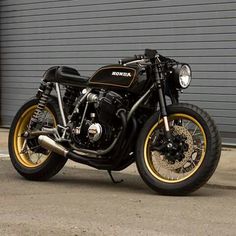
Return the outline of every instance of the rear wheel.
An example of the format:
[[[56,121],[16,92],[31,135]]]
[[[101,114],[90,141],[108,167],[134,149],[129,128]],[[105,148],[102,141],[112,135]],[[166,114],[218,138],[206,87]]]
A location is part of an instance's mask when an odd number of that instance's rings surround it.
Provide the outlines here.
[[[159,193],[173,195],[180,195],[189,193],[201,187],[211,176],[217,166],[220,157],[221,149],[221,142],[219,134],[213,121],[206,112],[195,106],[188,104],[178,104],[167,107],[169,125],[175,149],[168,149],[164,143],[164,122],[158,119],[159,115],[155,114],[147,121],[142,130],[138,141],[137,148],[136,161],[139,172],[144,181],[153,189]]]
[[[17,113],[13,121],[10,129],[9,138],[9,152],[12,163],[16,170],[24,177],[31,180],[46,180],[58,173],[65,164],[67,159],[47,150],[40,147],[38,143],[38,137],[30,138],[25,138],[24,135],[28,128],[30,120],[36,108],[38,103],[38,99],[34,98],[24,104]],[[60,115],[58,105],[55,99],[49,98],[47,105],[41,113],[34,131],[40,130],[44,127],[50,128],[55,127],[60,121]]]

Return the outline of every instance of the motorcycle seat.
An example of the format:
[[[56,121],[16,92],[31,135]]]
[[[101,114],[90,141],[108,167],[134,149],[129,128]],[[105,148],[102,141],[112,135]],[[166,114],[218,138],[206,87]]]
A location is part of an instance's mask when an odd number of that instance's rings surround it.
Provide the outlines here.
[[[80,87],[88,86],[87,85],[90,78],[91,77],[81,76],[79,73],[76,69],[70,67],[62,66],[53,66],[46,71],[44,75],[44,81],[49,82],[55,82],[70,85]]]
[[[55,75],[55,79],[60,83],[70,84],[76,86],[86,86],[89,80],[89,77],[85,76],[81,76],[77,70],[73,68],[64,66],[61,66],[57,68]]]

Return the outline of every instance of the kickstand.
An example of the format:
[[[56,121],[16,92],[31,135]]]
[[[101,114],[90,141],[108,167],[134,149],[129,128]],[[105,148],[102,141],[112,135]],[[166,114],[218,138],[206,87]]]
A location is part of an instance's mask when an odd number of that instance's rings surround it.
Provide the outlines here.
[[[116,184],[123,182],[125,180],[122,179],[118,181],[117,181],[114,179],[110,170],[108,170],[108,173],[113,183]]]

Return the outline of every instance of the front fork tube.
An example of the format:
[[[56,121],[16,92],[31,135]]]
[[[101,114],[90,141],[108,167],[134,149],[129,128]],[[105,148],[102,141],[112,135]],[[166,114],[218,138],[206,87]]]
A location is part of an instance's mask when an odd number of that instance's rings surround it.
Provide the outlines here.
[[[158,79],[157,82],[157,86],[158,96],[160,107],[161,117],[163,118],[165,130],[165,136],[168,142],[171,142],[171,136],[170,129],[168,121],[168,116],[166,108],[166,103],[165,98],[163,92],[162,85],[160,79]]]

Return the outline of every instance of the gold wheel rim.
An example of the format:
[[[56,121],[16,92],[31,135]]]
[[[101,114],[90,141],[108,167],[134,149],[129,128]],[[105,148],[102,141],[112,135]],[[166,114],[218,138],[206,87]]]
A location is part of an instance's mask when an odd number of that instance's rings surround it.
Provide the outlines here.
[[[162,126],[163,126],[163,120],[161,120],[152,127],[149,132],[145,140],[144,147],[144,159],[146,166],[153,177],[163,182],[172,184],[181,182],[189,178],[198,170],[202,163],[205,157],[206,152],[207,142],[206,135],[203,128],[199,122],[194,118],[188,115],[180,113],[175,113],[177,114],[170,115],[167,119],[171,122],[177,119],[185,119],[191,122],[196,125],[201,133],[202,137],[203,144],[200,157],[197,164],[194,167],[194,169],[188,173],[177,179],[171,179],[167,178],[159,173],[153,162],[150,151],[151,137],[154,131],[158,128]]]
[[[26,152],[22,152],[22,149],[26,140],[22,135],[27,129],[31,118],[34,112],[37,107],[37,105],[32,105],[34,106],[29,107],[21,116],[17,123],[16,127],[14,131],[13,140],[13,145],[15,154],[17,159],[20,163],[22,165],[28,168],[34,168],[38,167],[44,163],[49,157],[51,153],[51,152],[45,155],[38,154],[38,157],[34,157],[34,159],[38,159],[35,163],[32,159],[33,155],[35,156],[37,154],[32,151],[30,152],[29,148],[27,145],[28,151]],[[56,120],[54,116],[47,106],[44,110],[43,112],[46,112],[51,115],[51,116],[53,120],[53,125],[55,128],[56,124]],[[39,155],[41,155],[40,159],[39,161]]]

